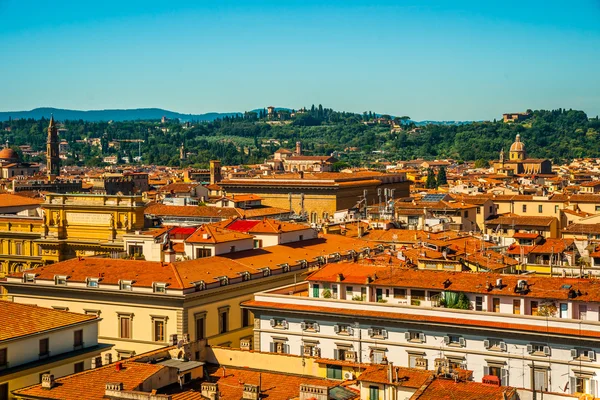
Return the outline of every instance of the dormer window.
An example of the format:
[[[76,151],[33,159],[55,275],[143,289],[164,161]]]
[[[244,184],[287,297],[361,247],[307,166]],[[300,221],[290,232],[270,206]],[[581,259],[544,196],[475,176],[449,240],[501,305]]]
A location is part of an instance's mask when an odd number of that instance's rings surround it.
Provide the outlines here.
[[[90,288],[98,288],[99,286],[99,278],[87,278],[86,282],[86,286]]]
[[[193,285],[196,292],[205,290],[206,289],[206,285],[204,281],[200,281],[196,282],[192,282]]]
[[[262,268],[261,270],[263,273],[263,277],[267,277],[271,275],[271,269],[268,267],[264,267],[266,268]]]
[[[23,276],[23,283],[35,283],[35,274],[29,273],[24,273]]]
[[[303,260],[299,260],[299,263],[301,267],[301,269],[304,269],[308,267],[308,261],[304,259]]]
[[[55,281],[55,285],[59,285],[66,286],[68,277],[63,275],[55,275],[54,279]]]
[[[220,282],[220,286],[225,286],[229,284],[229,278],[226,276],[222,276],[214,278]]]
[[[286,263],[278,265],[281,267],[283,272],[285,273],[290,271],[290,267],[288,263]]]
[[[153,291],[156,293],[166,293],[166,289],[167,285],[166,283],[155,282],[154,284],[153,282]]]
[[[132,289],[132,287],[133,281],[129,280],[120,280],[119,282],[119,286],[120,290],[131,291]]]
[[[245,271],[238,274],[242,277],[242,282],[245,282],[250,280],[251,276],[249,272],[247,271]]]

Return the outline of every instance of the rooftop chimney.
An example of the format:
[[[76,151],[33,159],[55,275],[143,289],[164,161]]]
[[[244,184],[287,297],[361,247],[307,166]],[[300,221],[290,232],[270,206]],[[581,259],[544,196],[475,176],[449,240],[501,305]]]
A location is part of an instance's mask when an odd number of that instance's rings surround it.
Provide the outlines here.
[[[328,388],[325,386],[321,386],[305,384],[301,384],[300,387],[299,400],[307,400],[311,399],[320,400],[328,400]]]
[[[244,384],[243,389],[242,399],[253,400],[258,400],[260,397],[260,393],[258,385],[246,384]]]
[[[201,395],[206,398],[213,400],[219,399],[218,398],[218,383],[205,382],[201,384]]]
[[[42,375],[42,380],[41,384],[42,388],[47,389],[51,389],[56,386],[55,385],[54,375],[46,373]]]

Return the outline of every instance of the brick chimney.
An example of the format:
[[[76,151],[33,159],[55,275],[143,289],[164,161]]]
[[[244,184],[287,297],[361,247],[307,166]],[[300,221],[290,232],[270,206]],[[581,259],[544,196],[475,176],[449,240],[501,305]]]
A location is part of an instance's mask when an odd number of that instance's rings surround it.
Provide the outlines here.
[[[54,375],[52,374],[43,374],[42,376],[42,380],[41,385],[43,389],[47,389],[49,390],[56,386],[55,385]]]

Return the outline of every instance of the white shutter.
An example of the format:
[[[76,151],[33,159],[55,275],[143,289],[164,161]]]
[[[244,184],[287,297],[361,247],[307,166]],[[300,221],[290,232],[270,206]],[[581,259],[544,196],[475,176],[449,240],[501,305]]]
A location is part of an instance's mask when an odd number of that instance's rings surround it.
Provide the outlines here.
[[[305,346],[301,345],[303,346],[300,346],[300,355],[303,356],[305,355]]]
[[[302,331],[306,330],[306,324],[305,322],[301,322],[300,326]]]
[[[425,342],[425,334],[423,333],[419,333],[419,338],[422,343]]]
[[[597,395],[597,381],[592,378],[590,378],[590,394],[594,396],[594,399]]]
[[[444,336],[443,340],[446,345],[450,343],[450,339],[449,336]]]
[[[595,361],[595,352],[593,351],[588,351],[588,356],[589,360],[594,361]]]
[[[488,340],[484,340],[483,342],[484,348],[489,349],[490,347],[490,341]]]
[[[543,349],[544,355],[549,356],[551,355],[551,350],[549,346],[544,346]]]
[[[576,392],[576,377],[571,377],[569,378],[570,392],[571,394],[575,394]]]
[[[381,331],[382,333],[382,337],[385,339],[387,339],[388,335],[388,333],[386,329],[382,329]]]
[[[340,328],[339,325],[334,325],[334,331],[335,333],[339,333],[340,332]]]
[[[373,337],[373,330],[374,329],[370,328],[368,330],[368,335],[369,337]]]
[[[335,360],[339,360],[339,351],[338,349],[334,349],[334,358]]]
[[[531,354],[532,352],[533,354],[533,346],[530,344],[528,344],[527,347],[527,352]]]
[[[466,343],[465,339],[462,337],[459,338],[459,343],[461,347],[465,347]]]
[[[319,332],[320,327],[318,323],[314,322],[316,323],[313,323],[313,329],[317,332]]]
[[[275,327],[276,323],[275,319],[270,319],[270,325],[271,327]]]
[[[275,352],[275,343],[271,342],[270,345],[270,352],[273,353]]]
[[[285,354],[290,354],[290,348],[288,344],[284,344],[284,349],[283,349]]]
[[[405,340],[409,341],[410,339],[410,332],[405,332]]]
[[[489,375],[489,366],[484,366],[483,368],[484,370],[483,375],[485,376]]]
[[[353,334],[353,329],[352,327],[348,327],[347,329],[348,335],[353,336],[354,332]]]
[[[289,327],[288,323],[285,319],[283,322],[282,320],[282,326],[284,329],[288,329]]]
[[[509,373],[508,369],[503,368],[501,371],[501,385],[504,386],[508,386],[509,382]]]
[[[506,342],[502,341],[500,343],[500,350],[503,351],[507,351],[507,346]]]
[[[571,357],[573,358],[577,358],[578,356],[578,350],[576,349],[571,349]]]

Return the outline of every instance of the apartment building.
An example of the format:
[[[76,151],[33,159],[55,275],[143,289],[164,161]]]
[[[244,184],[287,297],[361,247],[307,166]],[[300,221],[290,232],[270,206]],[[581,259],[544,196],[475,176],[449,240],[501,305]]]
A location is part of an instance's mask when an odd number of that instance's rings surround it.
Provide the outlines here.
[[[225,256],[208,257],[174,263],[98,258],[78,258],[10,275],[1,283],[15,302],[67,309],[73,311],[103,317],[99,329],[99,342],[115,344],[112,353],[118,360],[168,345],[173,335],[189,334],[192,340],[207,339],[210,344],[239,346],[240,340],[252,335],[252,314],[239,308],[240,303],[252,298],[253,293],[304,280],[308,270],[323,263],[340,261],[364,253],[374,254],[381,251],[382,246],[370,245],[364,241],[332,235],[327,235],[319,238],[264,248],[229,253]]]
[[[254,349],[305,356],[313,355],[351,363],[373,363],[392,362],[398,366],[427,369],[436,369],[444,364],[460,369],[472,370],[474,381],[491,381],[540,393],[587,394],[596,396],[600,370],[596,355],[600,348],[600,311],[599,282],[594,279],[552,278],[484,273],[413,270],[360,263],[340,263],[326,266],[310,275],[304,287],[288,287],[255,295],[254,300],[242,304],[255,314]]]
[[[0,400],[12,399],[11,391],[41,382],[42,375],[46,373],[58,377],[80,372],[91,367],[91,359],[98,357],[102,351],[108,350],[112,346],[98,343],[98,324],[100,320],[97,316],[78,314],[61,310],[5,301],[0,301],[0,319],[2,326],[0,330]]]

